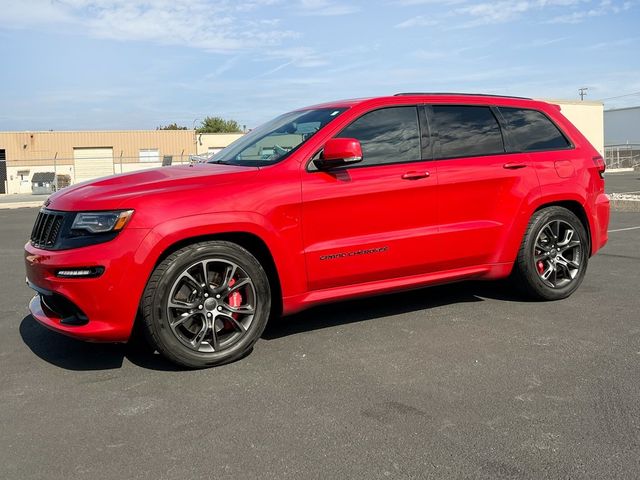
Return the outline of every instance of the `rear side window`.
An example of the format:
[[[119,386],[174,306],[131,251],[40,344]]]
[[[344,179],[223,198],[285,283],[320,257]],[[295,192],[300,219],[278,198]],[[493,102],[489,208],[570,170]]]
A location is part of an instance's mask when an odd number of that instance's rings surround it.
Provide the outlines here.
[[[557,127],[541,112],[535,110],[516,108],[498,107],[509,129],[509,139],[516,151],[528,152],[544,150],[567,149],[571,144]]]
[[[437,138],[435,158],[446,158],[463,157],[499,154],[505,152],[501,130],[497,120],[489,107],[475,106],[451,106],[433,105],[432,132],[436,132]]]
[[[363,159],[362,164],[367,165],[408,162],[421,159],[420,143],[417,111],[417,107],[393,107],[373,111],[365,114],[356,120],[342,131],[337,137],[344,138],[354,138],[360,141],[363,153]]]

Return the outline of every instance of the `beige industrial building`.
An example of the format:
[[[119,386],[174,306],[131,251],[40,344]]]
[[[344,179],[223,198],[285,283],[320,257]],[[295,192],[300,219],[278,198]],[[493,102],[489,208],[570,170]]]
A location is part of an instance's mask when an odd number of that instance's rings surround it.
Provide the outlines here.
[[[0,193],[30,193],[36,190],[45,191],[104,176],[172,164],[188,163],[191,155],[198,154],[217,153],[243,134],[197,134],[192,130],[154,130],[150,131],[53,131],[31,132],[0,132]],[[562,111],[583,133],[601,153],[604,149],[603,104],[590,102],[547,100],[561,105]]]
[[[104,176],[170,164],[188,163],[191,155],[220,151],[243,134],[194,134],[194,130],[154,130],[150,131],[52,131],[30,132],[0,132],[0,193],[31,193],[34,186],[32,180],[37,172],[54,172],[55,184],[61,187],[71,184]]]

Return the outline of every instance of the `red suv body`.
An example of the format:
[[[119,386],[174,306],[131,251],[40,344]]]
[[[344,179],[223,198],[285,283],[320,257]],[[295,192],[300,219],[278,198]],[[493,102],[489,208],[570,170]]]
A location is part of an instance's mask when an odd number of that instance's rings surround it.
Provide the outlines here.
[[[584,229],[585,259],[606,244],[610,202],[604,192],[603,163],[599,153],[554,105],[522,98],[453,94],[405,94],[387,97],[333,102],[292,112],[258,129],[214,157],[212,163],[160,168],[109,177],[69,187],[52,195],[40,214],[25,252],[27,281],[38,293],[29,305],[33,317],[45,326],[74,337],[94,341],[127,342],[154,271],[188,245],[219,241],[238,244],[258,260],[268,278],[271,307],[287,314],[324,302],[466,279],[497,279],[511,275],[536,213],[556,206],[575,215]],[[580,272],[569,260],[563,271],[552,251],[562,251],[580,235],[569,219],[567,225],[549,223],[531,251],[532,272],[555,288],[549,269],[556,265],[556,275],[569,281]],[[582,263],[578,255],[572,256],[575,265]]]

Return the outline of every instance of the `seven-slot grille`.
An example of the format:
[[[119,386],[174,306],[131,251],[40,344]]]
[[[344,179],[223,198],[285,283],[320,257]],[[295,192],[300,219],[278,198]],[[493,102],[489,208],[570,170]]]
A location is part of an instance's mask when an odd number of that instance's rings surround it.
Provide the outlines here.
[[[45,249],[49,249],[54,247],[58,237],[65,216],[61,213],[53,212],[45,210],[40,210],[31,234],[31,244],[36,247]]]

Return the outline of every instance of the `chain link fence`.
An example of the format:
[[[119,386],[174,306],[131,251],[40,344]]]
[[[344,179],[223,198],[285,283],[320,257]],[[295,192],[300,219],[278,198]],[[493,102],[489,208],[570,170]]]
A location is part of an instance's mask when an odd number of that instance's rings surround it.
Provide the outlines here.
[[[152,157],[130,157],[120,156],[93,158],[66,158],[57,157],[50,158],[24,159],[13,161],[9,157],[6,162],[6,188],[8,193],[21,193],[48,194],[79,182],[109,175],[126,173],[165,166],[187,164],[202,160],[192,154],[168,154]]]
[[[607,169],[634,168],[640,167],[640,144],[626,144],[622,145],[613,145],[605,147],[605,160]]]

